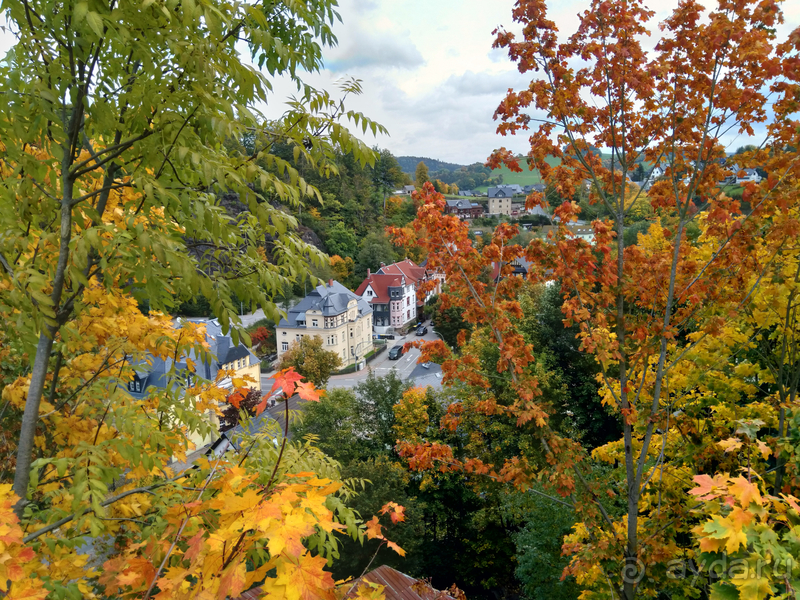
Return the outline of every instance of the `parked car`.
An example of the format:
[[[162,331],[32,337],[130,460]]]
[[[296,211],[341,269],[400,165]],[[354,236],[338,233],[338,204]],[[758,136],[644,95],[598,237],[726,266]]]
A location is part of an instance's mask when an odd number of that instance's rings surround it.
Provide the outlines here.
[[[421,326],[417,328],[416,332],[416,336],[422,336],[428,333],[428,328],[424,326]]]
[[[396,360],[400,358],[404,354],[404,350],[403,345],[395,345],[389,350],[388,357],[391,360]]]
[[[267,406],[270,407],[274,406],[278,403],[283,401],[285,399],[285,395],[283,391],[282,387],[278,387],[275,391],[271,393],[267,400]]]

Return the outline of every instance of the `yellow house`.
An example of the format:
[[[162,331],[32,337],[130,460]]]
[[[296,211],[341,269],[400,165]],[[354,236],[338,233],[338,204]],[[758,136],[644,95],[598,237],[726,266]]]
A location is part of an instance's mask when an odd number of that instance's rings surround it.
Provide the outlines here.
[[[359,362],[373,349],[372,338],[372,309],[370,304],[338,282],[330,279],[326,285],[319,285],[298,304],[289,311],[286,318],[281,320],[276,327],[276,336],[278,361],[294,342],[305,336],[314,336],[322,338],[324,348],[339,355],[344,366]]]

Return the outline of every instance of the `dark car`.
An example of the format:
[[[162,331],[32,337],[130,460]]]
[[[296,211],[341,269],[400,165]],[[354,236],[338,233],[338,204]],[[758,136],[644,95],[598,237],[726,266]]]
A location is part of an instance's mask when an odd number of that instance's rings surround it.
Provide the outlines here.
[[[389,350],[388,357],[391,360],[397,360],[402,356],[404,352],[403,345],[395,345]]]
[[[421,326],[417,328],[416,332],[416,336],[422,336],[428,333],[428,328],[424,326]]]

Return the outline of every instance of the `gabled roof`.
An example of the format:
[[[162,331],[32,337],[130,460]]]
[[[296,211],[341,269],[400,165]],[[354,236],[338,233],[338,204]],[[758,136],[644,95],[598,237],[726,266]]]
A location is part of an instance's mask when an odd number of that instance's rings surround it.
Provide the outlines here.
[[[384,274],[401,275],[405,276],[408,281],[415,284],[425,276],[425,268],[419,266],[409,259],[406,259],[402,261],[381,267],[378,272],[380,274]]]
[[[390,299],[388,287],[397,287],[402,286],[402,277],[395,274],[386,274],[379,272],[370,274],[361,284],[358,288],[355,293],[359,296],[363,297],[367,287],[371,287],[372,290],[376,295],[370,298],[362,298],[370,302],[388,303]]]
[[[462,210],[466,210],[470,208],[471,202],[467,200],[447,200],[446,202],[448,206],[454,208]]]
[[[362,299],[337,281],[330,280],[327,284],[318,286],[289,311],[287,315],[288,319],[282,318],[278,327],[289,327],[294,328],[298,327],[298,320],[304,321],[306,311],[319,311],[324,316],[336,316],[346,312],[349,302],[353,300],[357,301],[359,315],[364,315],[373,312],[370,304]]]

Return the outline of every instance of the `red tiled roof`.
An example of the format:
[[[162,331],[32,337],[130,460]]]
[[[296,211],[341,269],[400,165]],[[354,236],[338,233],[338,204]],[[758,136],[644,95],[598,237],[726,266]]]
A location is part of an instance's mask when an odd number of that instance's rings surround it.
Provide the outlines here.
[[[388,303],[390,300],[388,286],[401,286],[401,278],[395,274],[373,273],[366,278],[358,288],[355,293],[362,297],[368,286],[372,286],[371,287],[376,296],[364,298],[370,302],[376,302]]]
[[[348,582],[346,585],[353,590],[344,597],[351,597],[355,595],[359,583],[363,580],[385,586],[384,593],[386,600],[430,600],[437,597],[453,600],[450,596],[444,594],[440,596],[438,590],[426,585],[422,596],[412,588],[417,580],[386,565],[382,565],[353,582]]]
[[[410,281],[416,284],[420,280],[424,278],[425,274],[425,268],[419,266],[409,259],[405,259],[405,260],[389,265],[383,267],[377,272],[381,273],[403,275]]]

